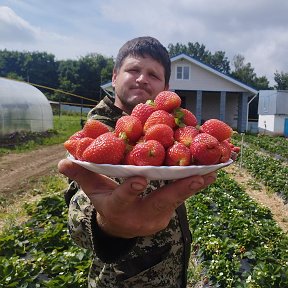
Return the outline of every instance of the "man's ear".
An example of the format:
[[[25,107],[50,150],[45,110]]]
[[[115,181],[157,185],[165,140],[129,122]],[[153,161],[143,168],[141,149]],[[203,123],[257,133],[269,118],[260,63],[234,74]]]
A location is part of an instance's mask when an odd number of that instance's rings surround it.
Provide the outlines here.
[[[117,76],[117,72],[116,69],[113,69],[112,80],[112,86],[114,89],[116,80]]]

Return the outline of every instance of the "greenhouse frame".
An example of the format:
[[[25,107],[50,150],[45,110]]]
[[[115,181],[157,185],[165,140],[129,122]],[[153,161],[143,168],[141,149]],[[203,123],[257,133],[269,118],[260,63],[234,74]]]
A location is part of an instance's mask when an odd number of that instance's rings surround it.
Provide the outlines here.
[[[23,82],[0,77],[0,138],[10,134],[23,131],[38,132],[46,131],[53,128],[53,115],[51,106],[47,98],[41,91],[30,84]]]

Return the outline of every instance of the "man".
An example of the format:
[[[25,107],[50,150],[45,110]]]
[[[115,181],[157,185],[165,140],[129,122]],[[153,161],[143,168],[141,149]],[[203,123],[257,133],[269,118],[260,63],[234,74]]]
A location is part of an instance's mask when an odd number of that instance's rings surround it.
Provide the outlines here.
[[[77,182],[81,189],[71,196],[71,188],[66,198],[69,209],[69,229],[72,237],[77,244],[94,252],[94,257],[89,276],[89,287],[164,287],[186,287],[187,270],[190,251],[191,238],[189,230],[184,202],[187,198],[195,194],[215,181],[216,177],[215,173],[202,176],[195,176],[167,183],[163,181],[148,181],[143,177],[136,176],[126,179],[113,179],[89,171],[67,160],[61,160],[58,166],[60,172]],[[89,113],[89,117],[99,120],[113,128],[116,122],[121,116],[129,114],[138,103],[143,103],[150,99],[154,99],[158,93],[169,88],[169,82],[171,65],[169,56],[166,50],[159,41],[151,37],[140,37],[131,40],[124,44],[117,55],[113,72],[112,81],[115,92],[114,104],[111,98],[106,97]]]

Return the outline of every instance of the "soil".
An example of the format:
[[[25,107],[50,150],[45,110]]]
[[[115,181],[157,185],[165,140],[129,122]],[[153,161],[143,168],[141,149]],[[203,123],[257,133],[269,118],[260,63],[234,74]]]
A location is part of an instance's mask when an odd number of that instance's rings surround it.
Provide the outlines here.
[[[30,179],[36,179],[44,175],[53,174],[57,174],[57,164],[61,159],[65,157],[65,150],[62,144],[42,148],[29,152],[18,154],[13,154],[13,153],[0,157],[0,199],[16,199],[19,194],[19,187],[21,187],[21,199],[28,198],[31,202],[34,197],[36,201],[37,196],[23,195],[23,191],[28,190],[30,183]],[[274,194],[269,193],[264,186],[255,181],[244,169],[240,169],[236,164],[233,164],[225,168],[239,184],[243,186],[248,194],[255,200],[262,205],[268,207],[271,211],[275,220],[282,229],[286,232],[288,231],[288,205],[284,204],[283,200],[278,197]],[[13,201],[6,210],[14,211],[19,208],[19,201]],[[3,224],[3,220],[0,220],[0,231]]]
[[[273,213],[273,218],[277,223],[282,230],[287,233],[288,231],[288,204],[285,205],[284,200],[278,196],[274,193],[269,192],[265,186],[257,181],[244,169],[235,164],[232,164],[224,169],[232,176],[232,178],[236,181],[243,187],[248,195],[261,205],[267,207]]]
[[[58,174],[57,167],[58,162],[65,157],[66,152],[62,144],[56,145],[48,146],[29,152],[17,154],[18,153],[13,153],[6,155],[0,157],[0,232],[9,218],[17,217],[16,222],[19,223],[26,220],[23,216],[23,203],[30,202],[40,199],[42,196],[36,193],[31,193],[36,186],[37,189],[37,180],[43,176],[54,175]]]
[[[8,194],[19,187],[19,184],[28,179],[32,177],[44,175],[54,167],[57,167],[57,163],[63,158],[65,157],[65,151],[63,144],[57,145],[49,146],[35,150],[30,152],[18,154],[10,154],[0,157],[0,195]]]

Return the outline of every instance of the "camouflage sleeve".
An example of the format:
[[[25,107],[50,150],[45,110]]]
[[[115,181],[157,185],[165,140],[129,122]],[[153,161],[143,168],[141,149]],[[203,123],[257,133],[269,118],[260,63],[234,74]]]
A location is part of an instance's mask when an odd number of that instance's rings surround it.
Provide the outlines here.
[[[77,245],[86,249],[92,250],[99,259],[105,263],[111,263],[124,256],[132,249],[138,238],[126,239],[116,237],[112,237],[103,232],[96,222],[96,212],[94,207],[91,203],[89,199],[83,191],[80,190],[70,199],[68,223],[69,230],[71,237]]]
[[[93,250],[93,246],[91,234],[91,221],[94,208],[89,199],[86,195],[82,190],[78,190],[71,198],[70,200],[68,214],[68,226],[71,237],[77,245],[86,249]]]

